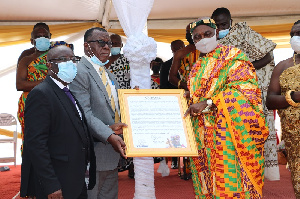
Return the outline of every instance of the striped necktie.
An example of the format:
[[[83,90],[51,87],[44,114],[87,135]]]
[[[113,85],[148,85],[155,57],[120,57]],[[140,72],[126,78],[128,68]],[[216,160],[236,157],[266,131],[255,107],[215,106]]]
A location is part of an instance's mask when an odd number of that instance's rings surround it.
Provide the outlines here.
[[[116,107],[113,95],[112,94],[111,88],[106,77],[106,73],[104,68],[103,67],[99,67],[99,69],[102,81],[106,89],[107,93],[109,97],[110,103],[111,101],[111,106],[113,110],[115,113],[115,123],[119,122],[120,120],[120,118],[117,110]]]

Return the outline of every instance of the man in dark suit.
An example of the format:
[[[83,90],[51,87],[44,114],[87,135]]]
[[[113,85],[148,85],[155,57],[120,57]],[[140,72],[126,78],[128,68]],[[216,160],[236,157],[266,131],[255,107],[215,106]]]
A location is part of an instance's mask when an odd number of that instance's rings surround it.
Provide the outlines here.
[[[87,30],[84,36],[84,49],[85,55],[83,56],[78,64],[78,74],[75,79],[70,85],[70,88],[82,106],[87,119],[89,129],[93,136],[96,140],[95,145],[95,152],[97,160],[96,166],[97,164],[96,184],[94,189],[88,192],[88,198],[93,199],[99,198],[108,199],[114,199],[118,198],[118,172],[117,167],[121,153],[121,155],[126,158],[124,151],[125,143],[118,134],[122,133],[122,128],[128,125],[119,122],[120,115],[120,111],[118,103],[117,89],[119,88],[117,81],[112,73],[107,70],[105,66],[108,62],[110,51],[112,44],[109,35],[105,29],[99,28],[92,28]]]
[[[167,61],[163,63],[160,73],[160,89],[177,89],[177,87],[170,83],[169,80],[169,72],[173,61],[173,57]],[[181,40],[175,40],[171,42],[171,48],[173,55],[174,55],[176,51],[180,49],[185,47],[184,42]],[[179,78],[179,73],[178,76]]]
[[[68,89],[68,85],[75,77],[77,73],[76,58],[72,50],[65,46],[59,46],[49,50],[47,59],[48,75],[45,80],[38,85],[29,93],[25,106],[25,128],[24,149],[22,158],[21,179],[21,197],[30,196],[34,196],[38,199],[44,199],[49,198],[54,199],[58,198],[71,199],[79,199],[87,198],[87,187],[85,181],[85,173],[89,162],[90,164],[90,170],[89,189],[93,188],[95,181],[95,157],[92,137],[87,128],[83,111],[76,99],[72,95]]]

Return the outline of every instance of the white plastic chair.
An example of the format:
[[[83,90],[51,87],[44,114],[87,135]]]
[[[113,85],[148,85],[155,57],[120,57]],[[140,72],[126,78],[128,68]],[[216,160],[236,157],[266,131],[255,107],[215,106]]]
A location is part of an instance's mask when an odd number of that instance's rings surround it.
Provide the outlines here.
[[[16,129],[13,134],[13,138],[1,139],[0,140],[0,144],[3,143],[13,143],[14,147],[14,156],[12,157],[0,157],[0,163],[14,162],[15,167],[16,165],[16,161],[17,143],[17,122],[16,118],[12,115],[7,113],[1,113],[0,116],[0,126],[11,126],[15,125],[16,127]]]

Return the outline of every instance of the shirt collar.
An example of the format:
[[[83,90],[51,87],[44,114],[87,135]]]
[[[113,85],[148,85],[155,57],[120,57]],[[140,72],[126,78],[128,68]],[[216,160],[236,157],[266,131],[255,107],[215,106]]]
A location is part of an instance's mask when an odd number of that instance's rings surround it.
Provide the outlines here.
[[[64,89],[62,88],[67,87],[69,90],[69,86],[68,85],[66,86],[64,85],[59,81],[50,76],[50,77],[54,82],[55,84],[56,82],[57,86],[59,86],[60,89]]]
[[[90,57],[86,56],[88,55],[83,55],[93,66],[97,72],[99,71],[99,67],[105,68],[104,69],[105,71],[106,67],[105,66],[101,66],[92,62]]]

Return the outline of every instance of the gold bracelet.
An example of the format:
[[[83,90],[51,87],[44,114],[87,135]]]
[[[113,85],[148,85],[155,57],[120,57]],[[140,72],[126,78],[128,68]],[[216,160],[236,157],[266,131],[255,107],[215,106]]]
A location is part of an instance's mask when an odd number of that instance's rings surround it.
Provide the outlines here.
[[[294,90],[290,90],[286,92],[285,98],[289,105],[290,104],[292,106],[296,107],[300,107],[300,103],[296,103],[291,97],[291,93],[295,91]]]
[[[178,83],[178,88],[180,88],[181,80],[179,80]]]

